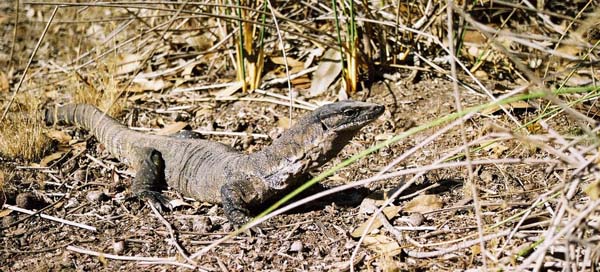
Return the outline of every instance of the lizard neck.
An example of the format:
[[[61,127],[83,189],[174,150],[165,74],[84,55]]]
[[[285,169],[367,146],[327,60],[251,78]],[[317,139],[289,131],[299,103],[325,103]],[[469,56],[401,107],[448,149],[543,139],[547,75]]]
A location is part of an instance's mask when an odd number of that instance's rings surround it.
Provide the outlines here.
[[[274,140],[272,144],[259,151],[249,155],[250,159],[269,185],[274,188],[283,188],[292,184],[305,173],[318,167],[337,155],[340,151],[358,131],[347,132],[342,134],[326,130],[319,121],[309,118],[299,119],[297,124],[283,133],[280,137]]]

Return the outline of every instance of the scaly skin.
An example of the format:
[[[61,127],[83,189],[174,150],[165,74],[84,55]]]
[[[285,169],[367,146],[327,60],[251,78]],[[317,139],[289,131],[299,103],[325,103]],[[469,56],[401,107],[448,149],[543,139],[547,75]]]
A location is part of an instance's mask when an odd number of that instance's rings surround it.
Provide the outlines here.
[[[155,205],[166,206],[167,202],[158,192],[165,182],[171,187],[184,194],[197,200],[213,203],[222,203],[228,219],[234,223],[242,224],[251,219],[250,214],[266,202],[297,186],[302,176],[309,171],[318,167],[337,155],[340,151],[361,128],[374,120],[383,113],[384,107],[377,104],[347,100],[325,105],[299,119],[294,126],[287,130],[269,146],[260,151],[247,155],[221,143],[199,139],[191,139],[147,134],[131,130],[104,114],[93,106],[73,104],[46,110],[45,119],[47,124],[74,124],[89,130],[115,156],[125,163],[133,166],[137,173],[132,185],[132,191],[142,197],[149,199]]]

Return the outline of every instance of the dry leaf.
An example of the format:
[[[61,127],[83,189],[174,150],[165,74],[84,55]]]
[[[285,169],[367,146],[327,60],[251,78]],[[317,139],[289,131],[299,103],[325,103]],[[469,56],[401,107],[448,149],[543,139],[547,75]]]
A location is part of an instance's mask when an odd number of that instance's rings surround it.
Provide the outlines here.
[[[589,85],[593,83],[593,79],[589,76],[585,75],[574,74],[570,74],[570,75],[567,79],[565,85],[571,87],[576,87]],[[562,80],[565,77],[561,77]]]
[[[466,31],[465,32],[463,38],[464,43],[470,43],[480,45],[482,45],[486,43],[486,37],[478,31],[474,30],[468,30]]]
[[[376,235],[374,236],[366,236],[363,242],[366,247],[384,256],[392,257],[397,255],[401,253],[401,249],[399,245],[396,241],[391,238],[384,235]]]
[[[48,137],[59,142],[61,144],[68,144],[72,139],[72,137],[63,131],[57,130],[51,130],[46,133],[46,134]]]
[[[165,81],[161,79],[151,80],[144,78],[143,78],[138,77],[134,78],[133,83],[135,83],[141,88],[137,90],[144,91],[158,91],[162,90],[171,86],[171,83]]]
[[[53,161],[61,158],[66,152],[64,151],[58,151],[43,158],[40,162],[40,166],[44,167],[48,166],[49,163]]]
[[[191,35],[185,38],[185,42],[189,45],[193,47],[198,51],[204,51],[210,49],[213,45],[214,43],[210,36],[206,35],[200,35],[194,34],[193,36]]]
[[[169,204],[173,209],[182,206],[186,206],[190,207],[193,206],[187,203],[182,199],[174,199],[170,201],[169,200]]]
[[[181,72],[181,76],[185,77],[183,78],[191,77],[192,75],[193,69],[199,64],[196,62],[192,62],[186,65],[185,64],[183,71]]]
[[[596,181],[585,187],[584,190],[585,194],[589,196],[592,200],[596,200],[600,198],[600,180],[596,180]]]
[[[143,59],[141,55],[135,54],[128,54],[130,55],[121,56],[118,60],[118,67],[116,73],[118,75],[120,75],[130,73],[136,71],[140,66]]]
[[[282,116],[278,119],[277,124],[277,126],[281,128],[286,129],[290,128],[291,124],[291,123],[290,119],[284,116]]]
[[[105,31],[101,24],[91,24],[86,31],[86,36],[88,36],[88,37],[96,40],[96,42],[102,43],[106,38]]]
[[[149,97],[149,93],[142,93],[134,95],[133,95],[127,98],[128,101],[134,102],[146,99]]]
[[[170,135],[178,132],[184,128],[188,126],[189,125],[185,122],[176,122],[165,126],[161,129],[155,132],[154,134],[159,135]]]
[[[82,152],[86,150],[87,148],[87,143],[84,141],[80,142],[73,143],[70,145],[72,149],[77,151]]]
[[[516,101],[514,102],[508,104],[503,107],[509,110],[520,109],[531,109],[535,108],[533,107],[528,103],[524,101]],[[495,113],[501,110],[500,106],[497,106],[497,105],[482,111],[482,114],[487,115]]]
[[[9,209],[3,209],[5,210],[0,210],[0,218],[4,217],[8,215],[13,211]]]
[[[6,74],[0,71],[0,91],[8,91],[9,89],[9,82],[7,77]]]
[[[383,213],[389,221],[393,218],[398,214],[401,209],[401,207],[397,206],[389,206],[383,209]],[[357,238],[361,236],[364,232],[370,220],[370,219],[365,222],[362,223],[359,227],[354,230],[351,234],[352,237]],[[377,229],[382,226],[382,225],[381,221],[377,218],[375,218],[375,220],[367,232],[368,233],[372,232],[373,230]]]
[[[412,212],[425,213],[443,208],[443,202],[441,198],[437,195],[419,195],[413,199],[409,202],[405,204],[404,209],[405,212]]]
[[[214,95],[217,97],[229,97],[239,90],[241,89],[243,84],[240,82],[238,81],[228,87],[219,91]]]
[[[308,76],[302,76],[291,80],[292,85],[296,88],[305,89],[310,87],[311,86],[310,83],[311,81]]]
[[[341,55],[339,50],[333,49],[328,49],[324,54],[321,59],[316,71],[313,74],[312,79],[311,88],[309,92],[309,97],[313,97],[324,93],[342,71]]]
[[[492,152],[492,157],[497,158],[499,158],[505,151],[509,149],[507,146],[499,142],[486,142],[481,144],[481,146],[485,148],[487,151]]]
[[[289,57],[287,57],[287,65],[293,67],[304,67],[304,63],[293,58]],[[285,61],[283,57],[271,57],[271,61],[276,64],[283,65],[285,65]]]

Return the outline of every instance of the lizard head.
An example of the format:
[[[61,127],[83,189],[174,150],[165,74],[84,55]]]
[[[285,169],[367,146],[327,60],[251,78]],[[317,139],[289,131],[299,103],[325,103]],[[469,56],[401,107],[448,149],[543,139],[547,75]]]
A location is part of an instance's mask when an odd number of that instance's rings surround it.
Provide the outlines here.
[[[312,169],[318,167],[336,156],[362,128],[376,119],[384,112],[384,106],[377,104],[357,101],[345,100],[321,106],[311,113],[298,120],[296,124],[286,131],[269,146],[259,152],[252,153],[254,166],[270,187],[280,190],[294,183],[298,178]]]
[[[315,111],[314,115],[320,122],[324,131],[342,132],[357,131],[377,118],[384,112],[384,106],[379,104],[348,100],[345,100],[322,106]]]

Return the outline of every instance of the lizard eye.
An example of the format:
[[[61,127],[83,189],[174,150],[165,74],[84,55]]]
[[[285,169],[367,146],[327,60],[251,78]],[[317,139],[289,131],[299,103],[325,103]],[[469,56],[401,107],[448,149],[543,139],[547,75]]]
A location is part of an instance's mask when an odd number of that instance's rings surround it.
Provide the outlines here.
[[[343,114],[348,117],[352,117],[358,115],[359,111],[356,109],[347,109],[343,111]]]

